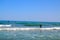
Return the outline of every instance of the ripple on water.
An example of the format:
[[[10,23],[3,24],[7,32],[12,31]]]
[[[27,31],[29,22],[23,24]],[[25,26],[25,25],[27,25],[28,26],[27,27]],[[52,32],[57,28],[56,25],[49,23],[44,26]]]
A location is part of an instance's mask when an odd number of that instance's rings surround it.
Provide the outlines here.
[[[8,40],[60,40],[60,30],[56,30],[48,31],[44,30],[46,31],[34,30],[36,31],[32,31],[28,30],[30,31],[0,31],[0,40],[5,40],[3,39]]]

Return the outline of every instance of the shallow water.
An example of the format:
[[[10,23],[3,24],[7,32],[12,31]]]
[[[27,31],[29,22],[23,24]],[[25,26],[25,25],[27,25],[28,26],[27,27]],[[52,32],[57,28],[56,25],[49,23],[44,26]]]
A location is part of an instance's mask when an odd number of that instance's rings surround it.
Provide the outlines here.
[[[21,30],[17,31],[0,31],[0,40],[60,40],[60,30],[49,30],[51,31],[47,30]]]
[[[17,30],[11,31],[13,30],[0,30],[0,40],[60,40],[60,30]],[[27,25],[31,25],[31,24],[35,25],[40,24],[38,25],[42,24],[42,28],[46,28],[55,27],[60,27],[60,22],[35,22],[23,21],[0,21],[0,25],[3,24],[3,25],[10,24],[12,25],[10,27],[14,28],[12,27],[24,28],[28,28],[26,27],[31,28],[39,28],[41,26],[25,26]],[[6,28],[6,26],[2,27],[5,28]]]

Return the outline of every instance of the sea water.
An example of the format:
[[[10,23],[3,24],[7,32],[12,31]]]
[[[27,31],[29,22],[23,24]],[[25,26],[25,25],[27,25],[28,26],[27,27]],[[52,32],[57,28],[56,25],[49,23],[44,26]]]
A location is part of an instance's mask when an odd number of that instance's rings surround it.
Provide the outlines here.
[[[0,30],[0,40],[60,40],[60,30]],[[23,28],[28,28],[26,27],[31,28],[39,28],[39,26],[26,26],[22,25],[25,23],[21,24],[17,24],[14,22],[6,23],[8,22],[2,22],[2,25],[10,24],[11,26],[11,28],[16,28],[14,27]],[[49,26],[42,26],[43,28],[54,27],[60,27],[60,26],[50,26],[51,25],[56,23],[52,22],[54,23],[50,23],[46,22],[48,23],[41,23],[44,24],[48,24]],[[6,26],[2,27],[5,28],[6,28]],[[59,24],[58,22],[57,24]],[[30,22],[29,21],[29,23],[30,23]]]
[[[22,30],[16,31],[18,30],[14,31],[6,31],[2,30],[1,32],[0,30],[0,40],[60,40],[60,30],[49,30],[51,31],[47,30]]]

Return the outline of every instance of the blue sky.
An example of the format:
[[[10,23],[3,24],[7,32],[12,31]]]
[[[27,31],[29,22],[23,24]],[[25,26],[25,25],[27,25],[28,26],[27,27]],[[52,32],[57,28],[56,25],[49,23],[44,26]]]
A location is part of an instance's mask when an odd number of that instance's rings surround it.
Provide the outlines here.
[[[60,0],[0,0],[0,20],[11,20],[24,21],[41,21],[54,22],[60,22]]]

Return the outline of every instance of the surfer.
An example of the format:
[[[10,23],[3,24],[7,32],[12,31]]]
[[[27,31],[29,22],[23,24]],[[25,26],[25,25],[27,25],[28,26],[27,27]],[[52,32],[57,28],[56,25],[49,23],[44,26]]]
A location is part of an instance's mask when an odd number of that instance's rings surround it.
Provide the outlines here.
[[[42,28],[42,25],[40,23],[40,28]]]

